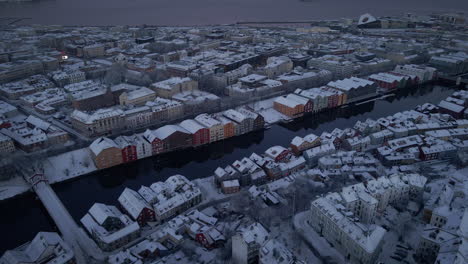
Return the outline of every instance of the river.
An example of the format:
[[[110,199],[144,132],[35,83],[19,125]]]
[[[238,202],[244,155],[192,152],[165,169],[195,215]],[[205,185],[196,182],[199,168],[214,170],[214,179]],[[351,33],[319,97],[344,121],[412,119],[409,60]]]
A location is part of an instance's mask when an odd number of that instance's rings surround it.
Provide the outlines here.
[[[426,14],[437,11],[468,11],[468,0],[413,0],[409,1],[403,0],[295,0],[98,0],[32,0],[31,2],[9,3],[0,3],[0,18],[4,17],[29,18],[21,23],[73,25],[136,25],[140,24],[161,25],[198,25],[232,23],[243,21],[292,21],[318,19],[335,19],[343,17],[357,18],[362,14],[369,12],[377,16],[399,15],[409,13]]]
[[[383,116],[387,116],[400,111],[412,109],[416,106],[426,102],[437,103],[451,94],[455,89],[438,85],[428,85],[410,90],[396,92],[396,96],[334,111],[306,117],[285,125],[273,125],[270,129],[256,132],[201,147],[195,150],[186,150],[137,161],[131,164],[120,166],[88,175],[66,182],[52,186],[77,222],[95,202],[111,204],[117,204],[117,198],[126,186],[136,190],[142,185],[149,185],[154,182],[161,181],[174,174],[181,174],[191,179],[209,176],[219,166],[224,166],[249,155],[253,152],[262,153],[271,146],[276,145],[288,146],[294,136],[302,136],[312,133],[319,135],[324,131],[330,131],[336,128],[344,128],[353,126],[356,121],[371,118],[376,119]],[[31,192],[19,197],[0,202],[0,210],[4,216],[0,218],[0,232],[2,236],[0,243],[0,253],[7,249],[11,249],[33,238],[37,232],[56,230],[55,226],[42,205]]]

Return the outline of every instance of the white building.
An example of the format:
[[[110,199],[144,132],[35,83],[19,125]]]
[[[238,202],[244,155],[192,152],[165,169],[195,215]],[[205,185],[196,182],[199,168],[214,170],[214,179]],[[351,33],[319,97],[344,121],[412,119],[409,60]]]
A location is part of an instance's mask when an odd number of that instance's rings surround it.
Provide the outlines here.
[[[411,199],[415,199],[421,195],[427,179],[419,174],[395,174],[389,177],[382,177],[369,181],[366,186],[362,183],[344,187],[340,193],[330,193],[323,197],[314,200],[311,205],[311,222],[314,229],[321,234],[347,258],[352,263],[374,263],[379,254],[386,231],[381,227],[373,224],[377,212],[382,211],[390,204],[406,203]]]
[[[161,223],[166,221],[176,215],[181,213],[190,208],[200,203],[202,199],[201,190],[185,177],[181,175],[173,175],[164,182],[158,182],[154,183],[149,187],[157,194],[156,201],[153,205],[155,214],[156,221]]]
[[[235,264],[244,264],[257,263],[259,259],[259,251],[261,247],[268,239],[269,232],[259,223],[254,223],[249,226],[242,229],[242,230],[232,237],[232,258]]]
[[[125,245],[138,237],[140,228],[137,222],[132,221],[128,216],[124,214],[114,206],[110,206],[96,202],[89,210],[87,214],[80,220],[84,227],[97,243],[102,250],[109,251],[114,250]]]

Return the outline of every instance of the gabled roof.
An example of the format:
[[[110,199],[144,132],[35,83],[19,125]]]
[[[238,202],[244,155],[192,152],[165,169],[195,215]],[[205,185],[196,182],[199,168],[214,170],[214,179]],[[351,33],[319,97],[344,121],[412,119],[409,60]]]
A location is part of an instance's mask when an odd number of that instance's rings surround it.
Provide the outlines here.
[[[89,210],[89,214],[95,219],[97,223],[101,225],[105,222],[108,217],[115,217],[119,218],[122,213],[114,206],[110,206],[100,203],[95,203]]]
[[[163,140],[170,136],[171,135],[177,132],[185,133],[186,134],[190,134],[190,132],[180,126],[176,125],[166,125],[154,131],[155,136],[160,139]]]
[[[206,128],[194,120],[192,119],[187,119],[180,123],[180,126],[188,131],[193,134],[199,131],[200,130]]]
[[[135,191],[128,188],[125,188],[125,189],[118,199],[119,202],[122,206],[132,217],[132,218],[137,219],[140,214],[144,208],[148,208],[151,209],[151,208],[141,196],[141,195],[136,192]]]
[[[103,137],[96,139],[89,147],[92,152],[97,156],[98,155],[104,150],[111,148],[119,148],[119,147],[113,140],[106,137]]]

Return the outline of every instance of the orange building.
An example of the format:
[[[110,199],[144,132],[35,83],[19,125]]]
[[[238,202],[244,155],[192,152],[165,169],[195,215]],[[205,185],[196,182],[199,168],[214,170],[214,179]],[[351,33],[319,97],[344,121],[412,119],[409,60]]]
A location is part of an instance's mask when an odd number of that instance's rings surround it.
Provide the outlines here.
[[[216,116],[216,119],[220,121],[223,125],[224,133],[224,139],[226,139],[235,136],[235,125],[233,121],[223,116],[219,115],[220,116]]]
[[[95,164],[98,169],[102,169],[107,168],[121,164],[123,161],[122,152],[118,145],[111,139],[104,137],[102,137],[95,140],[89,147],[91,151]]]
[[[292,118],[296,118],[302,116],[304,113],[304,105],[294,100],[289,99],[285,97],[278,97],[274,102],[274,109],[283,114],[287,116]]]

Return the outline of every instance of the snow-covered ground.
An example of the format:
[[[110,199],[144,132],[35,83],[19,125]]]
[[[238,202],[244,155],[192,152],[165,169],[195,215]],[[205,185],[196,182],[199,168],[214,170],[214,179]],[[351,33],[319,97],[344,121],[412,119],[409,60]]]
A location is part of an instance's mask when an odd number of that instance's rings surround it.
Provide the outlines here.
[[[345,263],[344,257],[333,247],[331,246],[325,238],[316,233],[307,221],[310,217],[308,215],[311,211],[307,211],[296,214],[293,219],[293,223],[297,232],[299,232],[302,236],[315,250],[321,256],[316,256],[324,259],[332,260],[336,263]]]
[[[44,161],[44,174],[48,179],[50,183],[54,183],[74,178],[97,170],[96,168],[90,152],[87,147],[80,149],[65,153],[49,158]]]
[[[194,184],[201,189],[202,193],[204,197],[204,203],[211,201],[222,199],[227,197],[226,195],[222,193],[220,188],[217,188],[214,183],[214,176],[209,176],[211,177],[201,178],[193,180]]]
[[[259,112],[264,118],[266,123],[271,124],[273,124],[279,122],[283,120],[290,120],[292,119],[288,117],[279,112],[272,108],[268,108],[260,111]]]
[[[264,110],[269,108],[273,108],[274,102],[276,100],[276,96],[275,98],[272,98],[268,99],[253,103],[247,105],[255,111],[259,111]]]
[[[15,177],[6,181],[1,181],[0,184],[0,200],[4,200],[15,196],[26,192],[30,189],[30,185],[21,177]]]
[[[301,239],[297,231],[293,229],[292,224],[285,224],[284,220],[276,218],[277,221],[273,221],[273,228],[271,228],[270,237],[275,239],[279,241],[285,245],[299,260],[305,261],[305,263],[311,263],[318,264],[323,263],[312,251],[303,239]]]
[[[249,104],[248,106],[258,113],[262,115],[264,118],[266,123],[271,124],[277,123],[284,120],[290,120],[292,119],[288,117],[277,111],[273,108],[274,102],[276,98],[272,98],[258,102]]]

